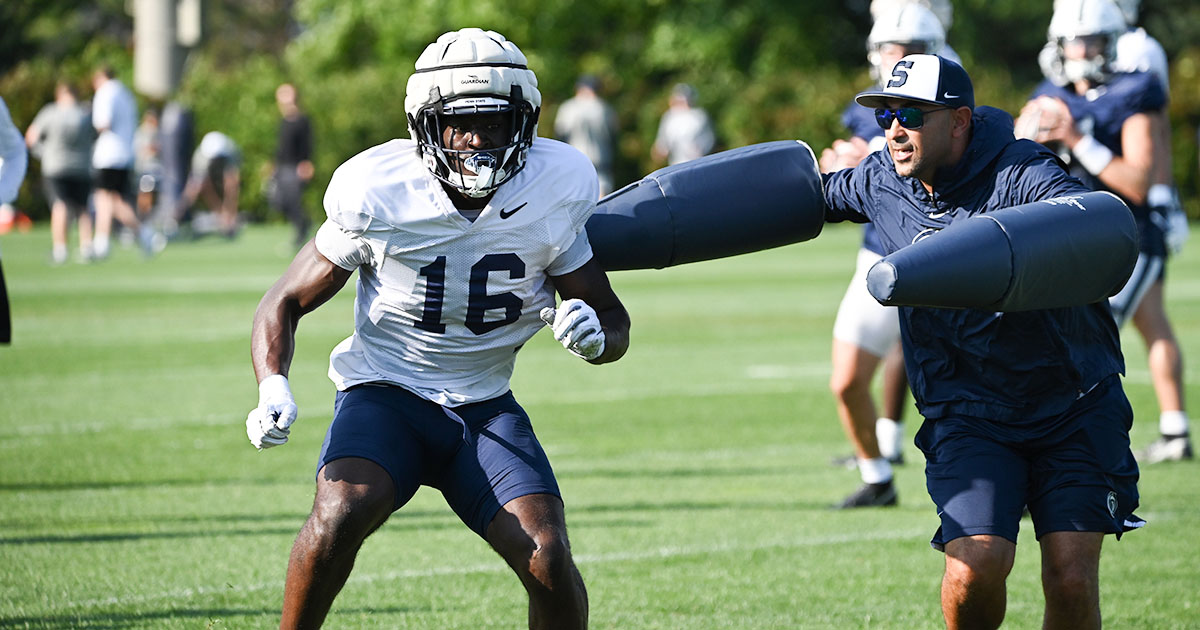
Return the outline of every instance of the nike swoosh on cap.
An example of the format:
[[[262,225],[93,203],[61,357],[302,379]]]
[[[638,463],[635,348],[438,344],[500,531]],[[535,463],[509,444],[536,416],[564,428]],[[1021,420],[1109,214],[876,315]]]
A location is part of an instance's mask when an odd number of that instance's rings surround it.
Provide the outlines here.
[[[516,207],[511,210],[506,210],[502,209],[499,213],[501,219],[507,219],[525,206],[526,206],[528,202],[525,202]]]
[[[946,92],[945,94],[944,92],[944,98],[948,99],[957,98],[959,97],[959,95]]]

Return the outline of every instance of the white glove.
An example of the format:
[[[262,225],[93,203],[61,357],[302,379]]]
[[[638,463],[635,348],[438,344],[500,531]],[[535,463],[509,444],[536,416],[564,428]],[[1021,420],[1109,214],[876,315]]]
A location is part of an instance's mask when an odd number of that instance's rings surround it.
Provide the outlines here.
[[[298,409],[289,387],[287,377],[276,374],[263,379],[259,386],[260,397],[258,406],[249,413],[246,421],[247,435],[251,443],[260,450],[287,443],[290,427],[297,417]]]
[[[1165,233],[1166,243],[1171,253],[1176,254],[1180,253],[1188,239],[1189,235],[1188,217],[1181,207],[1176,206],[1167,214],[1167,229]]]
[[[1171,254],[1180,254],[1189,236],[1188,218],[1183,208],[1176,189],[1164,184],[1156,184],[1150,187],[1146,201],[1153,211],[1151,217],[1163,232],[1166,245]]]
[[[605,339],[601,324],[595,310],[581,299],[569,299],[562,302],[557,309],[549,307],[543,308],[540,314],[541,319],[551,326],[555,338],[570,352],[586,360],[591,360],[600,356],[605,350]]]

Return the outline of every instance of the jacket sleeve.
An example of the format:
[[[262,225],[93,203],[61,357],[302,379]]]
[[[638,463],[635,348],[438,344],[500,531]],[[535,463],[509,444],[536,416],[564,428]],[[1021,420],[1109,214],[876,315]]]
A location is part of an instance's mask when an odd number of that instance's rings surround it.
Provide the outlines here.
[[[867,206],[865,202],[867,183],[865,164],[870,161],[869,157],[856,168],[839,170],[831,173],[822,174],[823,192],[825,208],[825,222],[836,222],[849,221],[857,223],[865,223],[871,221],[864,211]]]

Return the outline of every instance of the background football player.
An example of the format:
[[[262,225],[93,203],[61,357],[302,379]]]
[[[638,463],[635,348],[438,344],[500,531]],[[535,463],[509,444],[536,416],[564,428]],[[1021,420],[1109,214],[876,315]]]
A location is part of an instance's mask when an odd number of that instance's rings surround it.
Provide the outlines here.
[[[1183,386],[1183,356],[1164,307],[1164,282],[1169,228],[1174,196],[1169,186],[1170,152],[1164,141],[1166,95],[1164,82],[1154,72],[1119,72],[1117,61],[1118,42],[1130,31],[1124,14],[1111,0],[1059,0],[1048,31],[1055,58],[1042,64],[1048,78],[1035,89],[1032,100],[1023,108],[1016,126],[1019,134],[1058,148],[1072,166],[1072,173],[1097,190],[1108,190],[1124,198],[1138,218],[1141,252],[1133,275],[1123,290],[1109,301],[1119,326],[1130,318],[1146,344],[1150,371],[1160,409],[1160,438],[1138,455],[1144,463],[1192,457]],[[1186,235],[1186,227],[1174,230],[1177,246],[1179,234]]]
[[[847,508],[894,505],[897,501],[892,465],[903,462],[904,431],[902,423],[908,385],[899,343],[900,331],[897,309],[880,305],[867,291],[865,279],[868,269],[884,255],[874,224],[866,223],[863,232],[863,240],[857,256],[856,269],[838,309],[833,331],[831,389],[835,398],[839,419],[855,451],[849,458],[835,458],[835,463],[846,463],[859,468],[862,486],[842,501],[838,507]],[[930,9],[916,1],[874,1],[870,7],[875,20],[866,42],[874,87],[882,87],[881,77],[889,77],[896,62],[906,55],[919,53],[938,54],[957,61],[957,55],[945,45],[944,25]],[[855,167],[864,156],[885,146],[884,132],[876,122],[873,111],[852,101],[843,112],[842,121],[852,136],[846,140],[837,140],[821,154],[821,167],[824,172]],[[882,361],[884,368],[882,392],[883,412],[880,416],[871,393],[873,376]]]
[[[328,219],[263,299],[253,321],[252,354],[261,400],[247,418],[247,437],[259,449],[284,444],[298,412],[287,381],[298,319],[333,296],[356,270],[359,274],[354,333],[332,351],[329,373],[338,388],[334,415],[321,451],[313,509],[293,547],[287,575],[282,628],[319,626],[348,576],[362,541],[425,485],[438,488],[459,517],[502,556],[528,591],[530,628],[585,628],[588,608],[585,586],[572,560],[558,485],[528,417],[508,389],[517,351],[549,320],[556,338],[575,355],[596,364],[618,360],[628,348],[629,317],[593,257],[584,226],[598,198],[596,173],[586,157],[566,144],[535,136],[541,101],[535,77],[519,48],[498,33],[472,28],[444,34],[421,55],[408,82],[405,104],[412,140],[393,140],[362,152],[337,168],[324,198]],[[555,310],[555,290],[565,300]]]

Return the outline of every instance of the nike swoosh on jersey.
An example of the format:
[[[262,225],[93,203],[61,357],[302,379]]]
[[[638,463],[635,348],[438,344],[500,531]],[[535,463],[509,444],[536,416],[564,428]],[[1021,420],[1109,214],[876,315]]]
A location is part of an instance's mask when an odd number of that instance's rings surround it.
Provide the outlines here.
[[[516,207],[511,210],[502,209],[499,213],[500,219],[506,219],[510,217],[525,206],[526,206],[528,202],[525,202]]]

